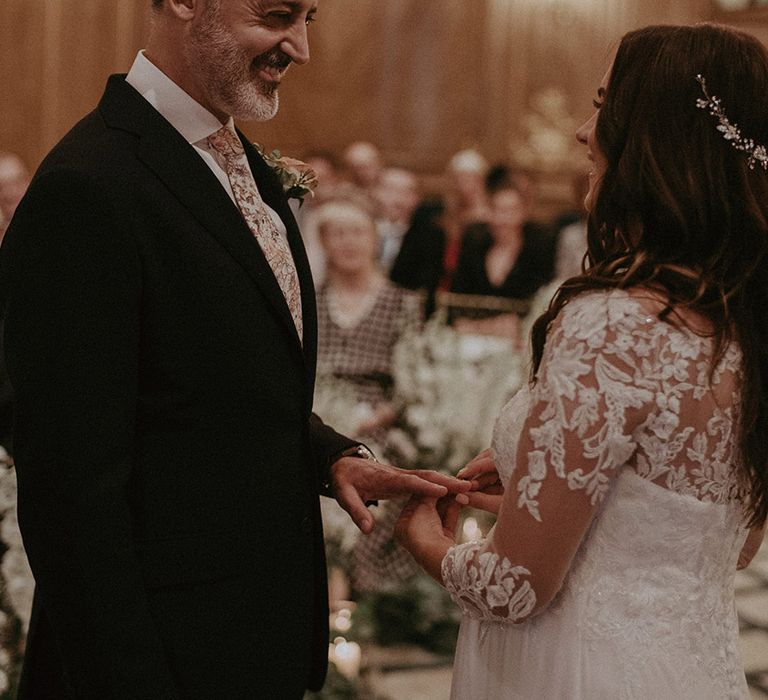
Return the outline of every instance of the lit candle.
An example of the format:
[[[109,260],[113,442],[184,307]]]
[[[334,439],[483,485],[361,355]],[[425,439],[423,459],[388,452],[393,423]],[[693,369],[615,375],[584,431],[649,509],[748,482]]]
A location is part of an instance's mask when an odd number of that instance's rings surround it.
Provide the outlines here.
[[[467,517],[462,526],[463,538],[465,542],[476,541],[483,538],[483,532],[478,526],[477,520],[473,517]]]
[[[342,608],[335,617],[333,624],[334,629],[340,632],[345,632],[349,631],[352,625],[351,619],[352,611],[346,608]]]
[[[335,640],[332,660],[335,664],[340,673],[349,679],[356,678],[359,672],[361,661],[361,647],[355,642],[348,642],[343,638],[340,637]]]

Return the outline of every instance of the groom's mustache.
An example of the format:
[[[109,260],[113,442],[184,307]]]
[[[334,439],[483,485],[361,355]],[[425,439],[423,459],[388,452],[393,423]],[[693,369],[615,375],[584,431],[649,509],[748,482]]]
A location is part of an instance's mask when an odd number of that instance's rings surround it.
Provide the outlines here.
[[[272,49],[272,50],[256,57],[252,62],[253,65],[261,65],[265,64],[271,67],[277,68],[279,70],[284,70],[291,64],[292,60],[290,57],[279,49]]]

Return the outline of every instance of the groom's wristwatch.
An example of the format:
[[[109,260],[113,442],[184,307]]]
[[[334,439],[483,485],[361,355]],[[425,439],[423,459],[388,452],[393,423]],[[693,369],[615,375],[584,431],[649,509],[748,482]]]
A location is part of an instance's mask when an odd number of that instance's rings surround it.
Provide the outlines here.
[[[332,493],[331,474],[331,467],[335,462],[344,457],[353,457],[378,462],[377,458],[371,450],[366,446],[362,444],[357,444],[338,453],[330,460],[328,472],[328,480],[322,485],[324,490],[329,493]],[[365,506],[378,505],[378,501],[367,501]]]
[[[376,461],[378,461],[373,453],[369,448],[362,444],[359,444],[344,450],[338,455],[336,459],[349,456]]]

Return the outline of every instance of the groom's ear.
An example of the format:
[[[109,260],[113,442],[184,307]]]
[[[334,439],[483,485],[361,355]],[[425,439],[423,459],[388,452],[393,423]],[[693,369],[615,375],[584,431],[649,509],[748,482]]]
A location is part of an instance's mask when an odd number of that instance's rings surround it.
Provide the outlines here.
[[[204,9],[205,0],[163,0],[167,11],[178,20],[185,21],[190,21]]]

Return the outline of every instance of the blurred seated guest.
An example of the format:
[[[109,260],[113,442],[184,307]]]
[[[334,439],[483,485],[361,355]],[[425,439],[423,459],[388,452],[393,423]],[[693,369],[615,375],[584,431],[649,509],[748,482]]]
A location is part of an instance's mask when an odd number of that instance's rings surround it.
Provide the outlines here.
[[[7,152],[0,152],[0,241],[17,207],[25,193],[30,180],[30,175],[24,163],[18,155]]]
[[[587,216],[583,203],[589,188],[589,181],[587,175],[580,175],[573,181],[574,198],[577,203],[571,213],[571,218],[564,224],[559,226],[555,257],[555,266],[554,275],[556,279],[564,280],[582,274],[582,262],[587,250]],[[561,215],[559,221],[565,221],[565,215]]]
[[[383,169],[382,157],[378,148],[372,142],[358,141],[348,145],[344,152],[342,157],[344,173],[348,181],[372,196],[374,188],[378,181]]]
[[[400,250],[394,262],[389,274],[391,280],[402,287],[414,290],[424,290],[427,295],[427,315],[434,309],[433,299],[435,291],[443,278],[447,273],[445,266],[446,233],[443,226],[443,217],[445,213],[445,204],[442,198],[431,198],[420,203],[415,209],[408,229],[404,235]]]
[[[553,237],[544,227],[526,220],[527,211],[521,194],[511,178],[493,184],[494,190],[490,194],[490,211],[488,222],[470,227],[464,235],[459,260],[451,288],[452,293],[525,300],[532,298],[539,288],[551,279],[553,262]],[[488,318],[461,318],[454,325],[461,331],[483,334],[499,335],[517,340],[519,324],[516,314],[488,314]]]
[[[436,290],[449,290],[458,260],[463,232],[470,224],[485,221],[489,212],[485,186],[485,179],[488,169],[487,161],[476,150],[468,149],[457,152],[449,161],[446,171],[446,191],[444,196],[423,201],[414,212],[409,229],[404,236],[401,248],[390,272],[390,279],[403,287],[425,291],[427,296],[426,305],[427,315],[433,311]]]
[[[304,160],[307,164],[315,173],[318,183],[315,193],[316,196],[321,198],[329,196],[338,186],[342,180],[341,176],[340,167],[337,159],[332,153],[324,151],[310,151],[304,155]]]
[[[377,217],[376,222],[379,239],[379,263],[385,274],[389,272],[400,250],[404,236],[409,226],[412,216],[420,198],[420,184],[416,175],[407,169],[396,167],[383,169],[374,190],[374,195],[377,207]]]
[[[324,202],[337,198],[361,198],[363,206],[368,206],[368,198],[354,185],[343,178],[340,164],[334,155],[325,151],[311,151],[304,154],[304,161],[315,173],[318,183],[312,197],[306,197],[300,205],[296,199],[290,200],[302,237],[309,261],[315,288],[320,289],[325,278],[325,255],[319,240],[316,222],[317,212]]]
[[[357,427],[354,434],[358,437],[370,436],[377,442],[381,440],[396,414],[391,402],[393,387],[391,367],[393,347],[407,330],[419,327],[421,313],[420,299],[414,294],[396,286],[385,277],[377,263],[378,240],[374,218],[364,209],[353,203],[340,200],[326,203],[318,212],[317,222],[320,241],[326,254],[326,280],[318,295],[318,372],[346,381],[354,387],[359,402],[370,407],[369,415]]]
[[[477,151],[473,149],[466,149],[456,153],[450,160],[447,167],[448,183],[446,197],[446,210],[450,218],[456,220],[457,224],[464,228],[470,224],[487,220],[488,212],[488,201],[486,189],[486,179],[489,167],[485,158]]]

